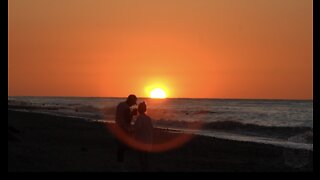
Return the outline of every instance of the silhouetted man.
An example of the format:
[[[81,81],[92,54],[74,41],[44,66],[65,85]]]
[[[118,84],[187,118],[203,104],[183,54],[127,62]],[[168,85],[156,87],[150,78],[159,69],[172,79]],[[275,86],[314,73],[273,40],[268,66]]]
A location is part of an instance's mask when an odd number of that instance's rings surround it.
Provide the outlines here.
[[[126,135],[130,136],[131,126],[132,117],[137,114],[137,110],[131,112],[130,107],[137,104],[137,97],[134,95],[132,94],[128,96],[126,101],[124,102],[119,103],[116,110],[116,124],[118,128],[123,131]],[[119,162],[123,162],[124,158],[124,153],[127,148],[128,147],[124,144],[122,142],[118,141],[117,158],[117,159]]]

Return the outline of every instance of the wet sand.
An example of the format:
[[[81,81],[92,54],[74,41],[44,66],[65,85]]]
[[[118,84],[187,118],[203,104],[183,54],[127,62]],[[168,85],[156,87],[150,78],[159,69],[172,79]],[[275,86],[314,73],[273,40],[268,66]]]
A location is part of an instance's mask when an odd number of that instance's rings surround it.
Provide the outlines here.
[[[137,152],[133,150],[127,151],[125,155],[125,160],[123,164],[116,161],[116,140],[104,123],[96,122],[89,122],[82,119],[57,116],[26,112],[20,112],[8,110],[8,172],[43,171],[74,171],[78,172],[87,171],[94,172],[115,171],[124,172],[140,171],[139,161]],[[170,151],[154,153],[150,154],[149,158],[151,171],[183,171],[181,172],[193,171],[236,172],[234,171],[251,172],[261,171],[265,172],[274,171],[313,171],[313,151],[299,150],[292,150],[271,145],[246,142],[241,142],[208,137],[200,136],[194,136],[191,140],[179,147]],[[177,137],[177,133],[170,132],[166,130],[155,129],[155,142],[164,142],[169,139]]]

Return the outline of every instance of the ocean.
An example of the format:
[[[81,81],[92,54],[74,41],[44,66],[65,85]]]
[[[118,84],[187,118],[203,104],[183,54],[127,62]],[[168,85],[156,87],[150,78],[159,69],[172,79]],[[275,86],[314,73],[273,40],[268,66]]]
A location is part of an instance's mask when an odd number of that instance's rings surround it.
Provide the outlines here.
[[[313,100],[256,100],[252,99],[248,100],[241,99],[212,99],[176,98],[159,99],[139,98],[137,103],[145,101],[148,107],[147,114],[151,117],[155,127],[163,128],[207,136],[239,141],[245,141],[269,144],[291,148],[295,148],[313,150]],[[115,109],[119,102],[125,101],[125,98],[82,97],[36,97],[8,96],[8,108],[23,111],[37,112],[64,116],[79,117],[91,121],[109,122],[114,123]]]

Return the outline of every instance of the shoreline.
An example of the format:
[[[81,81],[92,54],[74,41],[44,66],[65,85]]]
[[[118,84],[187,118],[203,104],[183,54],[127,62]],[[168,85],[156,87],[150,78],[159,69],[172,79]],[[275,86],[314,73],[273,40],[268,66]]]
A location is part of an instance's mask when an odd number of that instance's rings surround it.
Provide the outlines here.
[[[270,145],[286,148],[295,149],[308,150],[313,151],[313,143],[308,142],[304,143],[291,141],[281,138],[282,139],[272,139],[272,137],[264,136],[252,136],[249,134],[230,131],[226,130],[212,129],[205,128],[200,130],[198,129],[191,129],[180,127],[182,128],[176,127],[172,127],[164,125],[160,125],[156,126],[155,124],[155,128],[166,131],[184,134],[191,134],[199,136],[209,137],[226,140],[238,141],[243,142],[256,143]],[[45,115],[56,116],[62,118],[76,118],[91,122],[113,124],[114,122],[110,120],[105,120],[95,119],[87,117],[82,117],[56,113],[57,112],[36,111],[32,111],[33,109],[37,110],[38,107],[20,106],[10,106],[8,110],[12,111],[43,114]],[[253,131],[252,129],[247,132]],[[279,131],[280,127],[278,130]]]
[[[26,112],[21,112],[8,110],[8,172],[21,171],[121,171],[122,165],[116,161],[116,149],[115,138],[102,122],[88,122],[80,118],[64,117],[45,114]],[[192,139],[181,146],[170,151],[150,154],[150,165],[151,171],[213,171],[218,172],[251,171],[313,171],[313,151],[301,150],[295,150],[271,145],[248,142],[242,142],[196,135]],[[139,164],[137,155],[135,151],[129,151],[125,156],[125,171],[139,171]],[[164,141],[175,137],[177,133],[173,133],[164,129],[155,128],[155,138],[159,141]]]

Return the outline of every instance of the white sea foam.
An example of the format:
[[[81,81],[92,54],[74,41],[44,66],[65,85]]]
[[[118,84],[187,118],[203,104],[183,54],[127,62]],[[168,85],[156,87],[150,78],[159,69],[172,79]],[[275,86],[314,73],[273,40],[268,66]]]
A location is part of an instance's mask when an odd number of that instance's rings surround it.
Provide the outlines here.
[[[271,100],[235,100],[213,99],[166,99],[162,100],[146,99],[140,99],[137,101],[146,101],[148,108],[148,113],[156,126],[172,128],[184,129],[184,131],[195,131],[185,126],[189,123],[200,122],[205,124],[201,130],[196,130],[198,134],[236,140],[257,142],[298,148],[313,149],[313,101]],[[118,103],[125,100],[125,98],[93,98],[71,97],[8,97],[8,102],[9,108],[22,109],[38,112],[49,113],[64,116],[80,117],[97,121],[105,120],[112,121],[114,118],[115,108]]]

